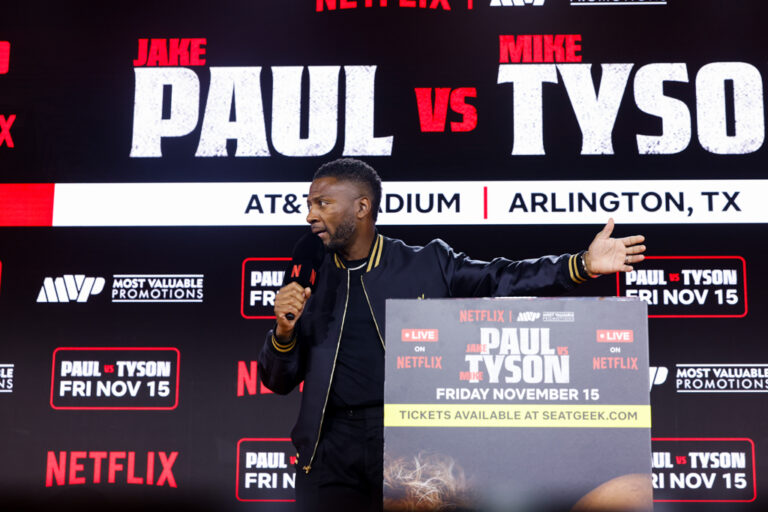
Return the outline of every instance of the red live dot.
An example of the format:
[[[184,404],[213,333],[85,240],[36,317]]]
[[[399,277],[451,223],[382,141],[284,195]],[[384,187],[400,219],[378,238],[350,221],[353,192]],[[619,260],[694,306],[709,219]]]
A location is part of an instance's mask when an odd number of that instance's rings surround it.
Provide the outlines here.
[[[10,50],[10,42],[6,41],[0,41],[0,74],[7,74],[9,70]]]

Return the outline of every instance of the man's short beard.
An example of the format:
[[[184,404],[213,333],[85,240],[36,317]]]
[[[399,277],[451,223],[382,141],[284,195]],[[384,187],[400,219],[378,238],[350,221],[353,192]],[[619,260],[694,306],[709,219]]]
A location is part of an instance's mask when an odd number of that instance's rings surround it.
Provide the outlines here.
[[[354,235],[356,227],[354,218],[351,217],[344,220],[336,229],[333,234],[329,234],[329,240],[325,247],[327,252],[336,252],[345,248]]]

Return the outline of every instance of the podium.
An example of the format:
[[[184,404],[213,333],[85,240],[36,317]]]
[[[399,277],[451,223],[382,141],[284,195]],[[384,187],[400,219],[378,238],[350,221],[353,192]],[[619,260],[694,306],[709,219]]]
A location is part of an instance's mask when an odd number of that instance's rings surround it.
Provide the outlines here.
[[[387,300],[386,337],[384,504],[386,510],[431,510],[449,507],[460,510],[652,510],[647,308],[643,301],[624,298],[491,298],[485,299]]]

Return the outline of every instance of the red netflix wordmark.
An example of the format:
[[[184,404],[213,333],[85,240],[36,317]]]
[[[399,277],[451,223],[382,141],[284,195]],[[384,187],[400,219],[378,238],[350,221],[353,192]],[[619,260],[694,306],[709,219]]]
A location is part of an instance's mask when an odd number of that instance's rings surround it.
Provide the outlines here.
[[[206,64],[204,56],[206,52],[205,46],[207,42],[206,38],[195,38],[147,39],[138,39],[138,51],[137,58],[133,60],[133,65],[137,67],[146,66],[201,66]]]
[[[290,276],[292,278],[299,278],[301,273],[301,269],[302,265],[298,263],[298,265],[294,264],[291,271]],[[316,273],[315,269],[311,269],[310,277],[309,280],[310,284],[314,285],[316,278]]]
[[[452,111],[460,115],[462,120],[458,122],[451,122],[451,132],[467,132],[476,129],[478,119],[477,110],[474,106],[467,103],[465,99],[477,97],[476,87],[463,87],[458,89],[444,88],[435,88],[434,103],[432,99],[433,88],[415,88],[421,131],[426,132],[444,132],[446,127],[447,114],[449,102]]]
[[[5,143],[9,148],[13,148],[14,144],[11,136],[10,129],[14,122],[16,118],[16,114],[12,114],[7,117],[7,119],[4,115],[0,115],[0,147]]]
[[[606,343],[630,343],[634,341],[633,330],[597,330],[597,342]]]
[[[418,0],[418,8],[426,8],[428,4],[430,9],[435,9],[439,7],[445,10],[451,10],[448,0]],[[417,0],[400,0],[400,7],[417,7]]]
[[[10,55],[10,42],[6,41],[0,41],[0,74],[4,74],[8,73],[9,69]]]
[[[246,361],[238,361],[237,384],[237,396],[240,397],[244,396],[247,392],[248,395],[254,395],[260,392],[262,394],[269,394],[274,393],[266,387],[263,383],[260,383],[259,391],[257,393],[257,385],[258,381],[257,377],[258,373],[257,361],[251,361],[249,366],[246,365]]]
[[[405,342],[437,342],[439,337],[439,333],[438,329],[402,329],[401,334],[401,340]]]
[[[361,7],[367,8],[376,7],[387,7],[389,4],[389,0],[316,0],[316,12],[320,12],[324,10],[349,9],[355,9]],[[398,7],[413,8],[422,8],[451,10],[449,0],[392,0],[393,4]],[[472,9],[472,0],[468,0],[468,9]]]
[[[238,361],[237,382],[237,396],[240,397],[247,395],[266,394],[274,393],[264,385],[263,382],[259,382],[257,361],[251,360],[248,365],[245,361]],[[299,386],[299,392],[303,392],[303,388],[304,382],[302,381]],[[259,384],[258,389],[256,384]]]
[[[157,457],[162,470],[155,481],[156,468],[154,451],[147,452],[146,458],[142,458],[138,476],[137,473],[137,452],[131,451],[70,451],[62,451],[58,452],[48,451],[46,465],[46,487],[69,485],[78,485],[87,483],[96,484],[103,484],[104,465],[107,469],[106,482],[112,484],[117,483],[117,474],[125,471],[125,479],[123,483],[178,487],[173,472],[173,466],[180,452],[174,451],[169,453],[157,452]],[[91,467],[86,471],[86,464]],[[67,465],[67,457],[69,453],[69,462]]]

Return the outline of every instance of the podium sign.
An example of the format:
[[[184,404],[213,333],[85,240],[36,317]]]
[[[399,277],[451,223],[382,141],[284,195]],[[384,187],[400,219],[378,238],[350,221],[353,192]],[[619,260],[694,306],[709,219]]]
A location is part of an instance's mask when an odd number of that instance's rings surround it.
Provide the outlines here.
[[[588,510],[601,508],[639,510],[652,509],[647,307],[643,301],[620,298],[566,298],[558,299],[498,298],[492,299],[388,300],[386,314],[385,448],[384,506],[397,510],[452,506],[462,509]]]

